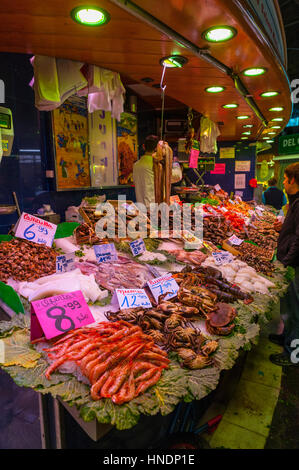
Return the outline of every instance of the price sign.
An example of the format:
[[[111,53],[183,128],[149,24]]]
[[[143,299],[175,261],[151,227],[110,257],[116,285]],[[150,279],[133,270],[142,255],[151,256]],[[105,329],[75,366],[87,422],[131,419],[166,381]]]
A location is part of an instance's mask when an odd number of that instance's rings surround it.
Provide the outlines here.
[[[232,236],[228,239],[231,244],[239,246],[240,245],[243,243],[243,240],[234,235]]]
[[[130,242],[130,247],[133,255],[136,256],[141,254],[145,252],[146,250],[145,244],[142,238]]]
[[[233,200],[229,199],[229,201],[231,204],[235,204],[235,202]]]
[[[233,257],[231,253],[230,252],[220,251],[218,252],[213,252],[212,255],[214,258],[216,266],[217,265],[221,265],[225,264],[230,263],[233,261]]]
[[[114,293],[111,301],[113,305],[117,305],[121,309],[133,308],[138,307],[148,308],[152,308],[152,305],[144,289],[116,289]]]
[[[227,213],[228,211],[229,210],[224,207],[222,207],[221,210],[223,213]]]
[[[38,244],[42,244],[51,247],[53,243],[54,237],[57,227],[56,225],[44,220],[23,212],[17,223],[15,229],[15,235],[16,237],[31,241]]]
[[[167,274],[167,275],[148,281],[148,285],[157,303],[158,301],[160,296],[167,293],[169,295],[165,296],[164,300],[167,300],[172,298],[176,296],[179,289],[179,287],[175,280],[172,276],[171,274]]]
[[[61,294],[43,299],[34,301],[31,304],[31,341],[45,336],[47,340],[74,329],[93,323],[95,321],[90,311],[81,291],[75,291],[65,294]]]
[[[117,252],[114,243],[110,243],[112,244],[95,245],[94,248],[96,259],[98,263],[107,262],[117,261],[118,259]]]
[[[60,255],[56,257],[56,273],[62,273],[71,271],[75,269],[76,269],[75,263],[76,261],[75,257],[75,253],[70,253],[68,254]]]
[[[173,195],[175,196],[170,196],[170,204],[176,204],[174,203],[181,204],[181,201],[178,195]]]
[[[260,206],[256,206],[256,210],[260,211],[264,211],[265,209],[264,208]]]
[[[214,187],[216,191],[220,191],[221,189],[220,185],[218,184],[214,186]]]

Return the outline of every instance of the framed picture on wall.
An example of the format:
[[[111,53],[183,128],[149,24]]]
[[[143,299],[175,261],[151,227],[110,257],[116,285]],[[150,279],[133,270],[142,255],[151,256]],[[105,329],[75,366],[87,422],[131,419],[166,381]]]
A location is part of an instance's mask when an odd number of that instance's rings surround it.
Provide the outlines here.
[[[58,108],[52,111],[52,124],[54,147],[55,168],[56,178],[56,187],[57,191],[90,188],[91,184],[90,170],[89,149],[88,113],[87,111],[86,98],[74,96],[67,100]]]
[[[137,116],[131,113],[121,113],[121,120],[117,124],[117,140],[118,158],[119,180],[119,185],[127,185],[133,183],[133,165],[138,158],[138,147],[137,124]]]

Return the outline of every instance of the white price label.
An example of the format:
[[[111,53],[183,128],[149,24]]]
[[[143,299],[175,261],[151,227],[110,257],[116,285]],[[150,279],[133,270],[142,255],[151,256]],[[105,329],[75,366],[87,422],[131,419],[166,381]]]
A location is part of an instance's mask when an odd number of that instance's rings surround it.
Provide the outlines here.
[[[130,247],[133,255],[136,256],[137,256],[145,252],[146,250],[145,244],[143,239],[140,239],[130,242]]]
[[[148,281],[148,285],[157,303],[158,301],[160,296],[167,293],[169,294],[165,296],[164,300],[167,300],[172,298],[176,296],[179,289],[179,286],[174,279],[171,274],[167,274],[167,275]]]
[[[221,189],[220,185],[218,184],[214,186],[214,187],[216,191],[220,191]]]
[[[243,240],[234,235],[232,236],[228,239],[231,244],[239,246],[240,245],[243,243]]]
[[[42,244],[51,247],[53,243],[54,237],[57,227],[56,225],[51,223],[47,221],[23,212],[17,223],[15,229],[15,236],[38,244]]]
[[[112,244],[95,245],[94,248],[96,259],[98,263],[107,262],[117,261],[118,259],[117,252],[114,243],[110,243]]]
[[[218,252],[213,252],[212,255],[214,258],[216,266],[217,265],[221,265],[225,264],[230,263],[233,261],[233,257],[231,253],[224,251],[220,251]]]
[[[75,257],[75,253],[70,253],[68,254],[60,255],[56,257],[56,273],[62,273],[71,271],[75,269],[76,268],[75,264],[76,260]]]
[[[113,295],[112,302],[113,305],[117,305],[120,309],[135,308],[135,307],[152,308],[152,305],[144,289],[116,289]]]

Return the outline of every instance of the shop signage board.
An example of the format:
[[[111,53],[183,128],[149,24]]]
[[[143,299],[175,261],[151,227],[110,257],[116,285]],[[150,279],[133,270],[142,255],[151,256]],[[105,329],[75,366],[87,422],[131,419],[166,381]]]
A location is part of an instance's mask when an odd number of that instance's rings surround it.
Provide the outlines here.
[[[294,154],[299,153],[299,134],[295,134],[291,135],[288,135],[279,137],[279,155],[290,154]]]
[[[221,159],[235,158],[235,148],[233,147],[221,147],[219,151],[220,160]]]
[[[109,243],[111,244],[95,245],[94,246],[94,250],[97,262],[99,263],[117,261],[118,257],[116,249],[114,243]]]
[[[31,302],[31,341],[44,337],[50,339],[65,333],[71,330],[93,323],[95,321],[81,291],[75,291],[66,294],[62,294]]]
[[[130,246],[133,256],[137,256],[145,252],[146,250],[145,244],[143,239],[141,238],[130,242]]]
[[[42,244],[50,247],[52,246],[57,226],[47,221],[34,216],[27,213],[23,212],[17,223],[15,227],[15,236],[38,244]]]
[[[76,258],[75,253],[67,253],[69,254],[60,255],[56,257],[56,273],[62,273],[69,272],[75,269],[76,269]]]
[[[235,161],[235,172],[250,172],[251,165],[251,161],[250,160],[248,161]]]
[[[210,172],[211,174],[224,175],[226,171],[226,164],[224,163],[216,163],[215,166],[214,170],[213,170]]]
[[[163,300],[167,300],[172,298],[176,296],[179,289],[179,286],[171,274],[167,274],[158,278],[148,281],[148,285],[157,303],[160,296],[164,294],[168,293]]]
[[[115,307],[122,309],[141,307],[146,308],[152,308],[152,305],[144,289],[116,289],[112,297],[111,304]]]
[[[116,124],[116,120],[111,117],[111,111],[95,111],[89,114],[88,118],[90,153],[91,177],[91,184],[94,187],[109,186],[118,185],[117,153]]]

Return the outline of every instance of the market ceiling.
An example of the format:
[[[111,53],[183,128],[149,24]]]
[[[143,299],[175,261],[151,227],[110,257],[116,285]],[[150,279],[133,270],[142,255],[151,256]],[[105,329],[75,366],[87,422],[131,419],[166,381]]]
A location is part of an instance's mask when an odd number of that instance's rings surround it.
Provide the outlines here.
[[[188,61],[182,68],[167,68],[164,80],[166,94],[173,106],[178,101],[201,113],[220,125],[222,140],[246,139],[251,140],[261,139],[272,132],[272,138],[279,134],[288,122],[292,109],[289,84],[284,68],[286,64],[282,56],[287,53],[283,29],[277,0],[273,1],[274,8],[278,8],[280,42],[275,43],[275,38],[270,40],[249,4],[268,3],[252,0],[143,0],[138,0],[134,3],[128,0],[94,0],[93,4],[107,11],[111,21],[101,26],[84,26],[71,19],[70,12],[76,7],[87,3],[81,0],[52,0],[48,2],[37,0],[1,0],[1,12],[0,51],[7,52],[47,55],[86,62],[119,72],[126,86],[145,85],[138,90],[142,98],[153,103],[156,108],[161,108],[160,98],[155,92],[152,96],[149,90],[158,90],[152,86],[159,86],[163,69],[159,59],[172,55],[183,55]],[[202,35],[210,26],[227,25],[235,29],[236,35],[226,42],[216,43],[207,41]],[[258,76],[244,76],[243,71],[251,67],[265,69],[265,73]],[[224,91],[217,93],[208,93],[205,89],[212,86],[224,86]],[[271,97],[261,97],[262,92],[279,91],[278,95]],[[222,106],[231,103],[239,106],[227,109]],[[271,121],[276,117],[284,119],[279,122]],[[148,91],[147,96],[143,95],[145,87]],[[249,116],[241,120],[237,116]],[[145,83],[144,78],[153,80]]]

